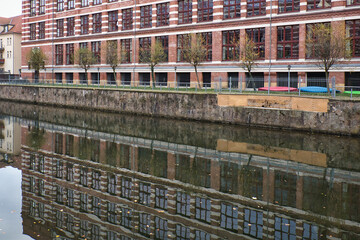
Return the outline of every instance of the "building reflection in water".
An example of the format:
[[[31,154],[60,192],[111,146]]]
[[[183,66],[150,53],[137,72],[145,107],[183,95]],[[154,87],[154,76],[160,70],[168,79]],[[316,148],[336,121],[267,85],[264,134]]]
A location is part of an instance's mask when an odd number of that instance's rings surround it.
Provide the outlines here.
[[[23,217],[24,233],[36,239],[106,239],[110,240],[121,239],[251,239],[360,239],[360,172],[328,167],[325,161],[312,161],[310,165],[305,158],[300,161],[277,158],[263,154],[249,154],[255,149],[248,146],[246,154],[233,148],[229,151],[221,151],[224,142],[218,141],[218,149],[209,149],[148,139],[117,135],[101,132],[23,120],[21,129],[22,139],[22,165]]]

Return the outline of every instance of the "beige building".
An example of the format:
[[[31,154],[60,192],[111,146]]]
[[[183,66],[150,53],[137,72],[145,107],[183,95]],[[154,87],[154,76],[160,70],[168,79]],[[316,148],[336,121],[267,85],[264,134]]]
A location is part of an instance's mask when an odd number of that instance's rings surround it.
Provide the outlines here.
[[[0,73],[6,72],[7,73],[10,71],[11,74],[18,74],[21,67],[21,34],[22,16],[16,16],[9,18],[0,18]]]

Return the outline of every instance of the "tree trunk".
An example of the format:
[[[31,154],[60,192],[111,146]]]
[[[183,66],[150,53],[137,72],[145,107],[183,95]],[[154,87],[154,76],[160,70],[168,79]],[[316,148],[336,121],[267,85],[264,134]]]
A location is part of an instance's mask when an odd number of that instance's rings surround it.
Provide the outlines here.
[[[152,80],[152,85],[154,89],[155,87],[155,80],[156,82],[155,77],[154,70],[154,66],[151,66],[151,70]]]
[[[87,86],[88,84],[88,75],[87,77],[88,73],[87,75],[87,69],[85,67],[85,78]]]
[[[248,71],[248,72],[250,76],[250,81],[252,85],[254,91],[256,91],[256,87],[255,84],[251,71]]]
[[[34,75],[34,82],[37,83],[38,83],[39,77],[39,70],[35,70]]]
[[[201,87],[199,79],[197,70],[197,66],[195,64],[194,67],[196,75],[197,81],[197,83],[200,90],[201,88]]]
[[[329,76],[328,70],[329,69],[325,68],[325,72],[326,82],[327,92],[330,96],[330,89],[329,78],[328,80]]]

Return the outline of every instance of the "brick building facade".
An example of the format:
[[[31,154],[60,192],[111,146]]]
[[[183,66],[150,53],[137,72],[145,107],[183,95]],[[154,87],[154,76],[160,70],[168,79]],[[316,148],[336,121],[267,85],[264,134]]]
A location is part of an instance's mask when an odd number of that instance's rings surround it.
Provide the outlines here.
[[[106,133],[43,123],[37,125],[44,129],[44,137],[38,151],[27,145],[34,123],[28,122],[22,129],[22,182],[24,233],[38,239],[61,237],[65,239],[244,239],[288,239],[355,239],[359,237],[359,192],[358,173],[338,168],[330,168],[324,160],[314,161],[310,165],[299,162],[265,157],[240,153],[229,153],[186,145]],[[249,151],[256,150],[255,146],[249,147]],[[332,174],[323,175],[328,169]],[[307,156],[315,153],[307,152]]]
[[[199,69],[201,81],[204,85],[217,82],[221,79],[246,80],[246,74],[234,57],[233,39],[243,39],[246,33],[256,42],[262,57],[254,71],[254,75],[258,81],[257,86],[267,86],[270,78],[272,86],[281,85],[289,70],[294,86],[300,78],[304,85],[311,85],[320,79],[324,80],[325,74],[315,65],[315,61],[306,57],[305,44],[307,28],[313,23],[329,23],[333,26],[346,26],[344,31],[351,39],[353,58],[349,61],[340,62],[338,66],[331,71],[330,78],[335,76],[338,85],[360,85],[360,44],[360,3],[356,0],[294,0],[290,1],[266,0],[174,0],[164,1],[134,0],[130,1],[110,0],[25,0],[23,4],[23,28],[22,51],[24,57],[32,47],[41,47],[47,56],[46,70],[42,70],[40,78],[55,79],[60,83],[85,83],[84,71],[73,60],[73,53],[80,47],[88,47],[99,59],[88,72],[88,83],[103,84],[107,83],[114,84],[110,66],[106,64],[105,50],[106,42],[112,40],[117,42],[119,56],[121,51],[128,53],[117,69],[116,84],[123,84],[150,84],[150,69],[147,64],[139,63],[139,49],[144,44],[150,44],[160,39],[168,53],[168,61],[160,64],[156,68],[156,81],[165,85],[174,84],[175,76],[180,85],[194,84],[196,80],[195,73],[191,65],[183,62],[181,57],[182,43],[182,35],[190,33],[202,33],[205,37],[208,50],[207,60]],[[22,68],[23,77],[32,78],[32,71],[27,70],[27,59],[23,57]]]

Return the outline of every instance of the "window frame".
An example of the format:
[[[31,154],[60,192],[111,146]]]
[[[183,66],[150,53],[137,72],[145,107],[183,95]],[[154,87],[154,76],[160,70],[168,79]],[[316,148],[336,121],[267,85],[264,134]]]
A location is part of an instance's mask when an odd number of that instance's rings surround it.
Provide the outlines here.
[[[47,0],[39,0],[39,15],[42,15],[46,13],[46,3],[45,1]]]
[[[222,61],[232,61],[236,60],[236,57],[239,50],[237,44],[235,44],[239,41],[240,35],[240,31],[238,30],[229,30],[227,31],[222,31]],[[224,44],[224,41],[224,33],[226,36],[226,40]],[[224,51],[226,52],[226,56],[224,56]]]
[[[148,28],[152,28],[152,5],[147,5],[145,6],[141,6],[140,9],[140,29]]]
[[[169,22],[170,14],[169,15],[170,9],[170,3],[168,2],[164,2],[166,3],[162,3],[156,4],[156,25],[157,27],[164,26],[169,26]]]
[[[84,7],[88,7],[89,5],[89,0],[81,0],[80,4],[81,2],[81,5],[79,6]]]
[[[67,36],[75,36],[75,17],[70,17],[68,18],[67,19]]]
[[[332,7],[332,3],[331,0],[307,0],[307,10],[314,10],[323,9],[327,9]],[[322,6],[320,7],[316,6],[320,4],[320,3],[322,3]],[[324,5],[328,4],[331,6],[326,6]],[[319,3],[315,3],[318,1],[319,1]],[[314,7],[311,7],[312,6]]]
[[[197,22],[208,22],[213,21],[213,0],[198,0],[197,7]]]
[[[36,40],[36,23],[31,23],[30,26],[30,40]]]
[[[93,15],[93,34],[97,33],[101,33],[102,31],[102,13],[96,13],[94,14]]]
[[[123,56],[123,54],[121,54],[121,63],[131,63],[132,61],[132,39],[130,38],[128,39],[121,39],[121,51],[124,53],[126,53],[126,56]]]
[[[251,17],[262,16],[266,15],[266,0],[247,0],[247,10],[246,8],[247,13],[247,17]],[[257,12],[258,10],[258,14],[254,14]]]
[[[45,39],[45,35],[46,31],[45,21],[41,22],[39,22],[39,39]]]
[[[192,23],[192,0],[179,0],[178,3],[178,24],[185,24]]]
[[[64,37],[64,19],[57,19],[56,22],[56,27],[57,31],[56,33],[56,37]]]
[[[57,0],[57,12],[65,11],[64,10],[64,0]]]
[[[231,4],[232,0],[224,0],[223,3],[223,19],[231,19],[240,18],[241,16],[241,0],[234,0],[234,2],[235,3]],[[231,16],[232,15],[234,16]]]
[[[277,29],[277,59],[298,59],[299,57],[299,25],[287,25],[285,26],[278,26]],[[291,27],[291,35],[290,40],[286,40],[287,32],[286,33],[286,28],[288,28]],[[291,46],[291,52],[289,57],[286,56],[286,48],[287,44]],[[283,41],[279,40],[279,33],[280,29],[283,29]],[[279,55],[279,46],[282,46],[283,52],[282,56],[280,58]],[[297,30],[297,36],[296,35],[294,30]],[[297,48],[294,49],[294,45],[296,46],[297,44]],[[297,37],[297,40],[295,39],[294,41],[294,37]],[[297,56],[296,53],[296,49],[297,51]]]
[[[35,16],[36,16],[36,0],[30,0],[30,17]]]
[[[75,9],[75,0],[68,0],[67,3],[67,8],[68,10],[73,9]]]
[[[84,16],[80,16],[80,34],[83,35],[89,34],[89,15],[82,15]]]
[[[256,45],[256,49],[259,55],[257,56],[259,56],[258,60],[264,60],[265,58],[265,29],[264,27],[262,28],[255,28],[247,29],[245,30],[248,38]],[[263,40],[263,41],[260,40],[264,39]],[[263,49],[263,51],[260,50]]]
[[[358,20],[349,20],[345,21],[346,31],[346,37],[348,37],[350,43],[349,43],[351,50],[352,57],[360,57],[360,19],[356,19]],[[356,45],[358,45],[358,48],[356,48]],[[359,4],[360,4],[360,0],[359,0]],[[358,31],[355,30],[358,29]],[[358,24],[358,28],[357,26]]]
[[[133,28],[133,8],[122,9],[122,30],[132,30]]]
[[[113,32],[118,31],[118,10],[114,10],[116,11],[109,11],[108,14],[108,32]]]

